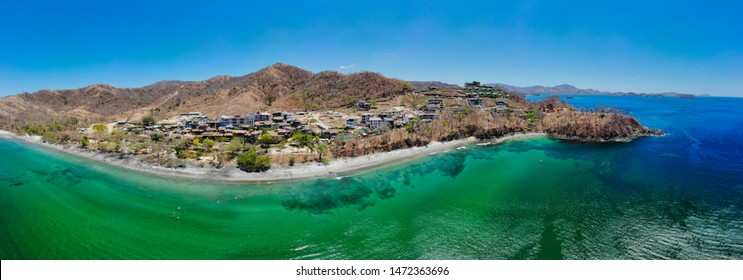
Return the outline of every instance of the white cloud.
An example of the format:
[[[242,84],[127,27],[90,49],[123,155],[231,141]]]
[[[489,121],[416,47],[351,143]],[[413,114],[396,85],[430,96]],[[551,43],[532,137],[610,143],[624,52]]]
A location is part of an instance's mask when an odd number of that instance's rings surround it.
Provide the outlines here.
[[[352,64],[350,65],[342,65],[338,67],[338,68],[342,70],[347,69],[355,68],[356,66]]]

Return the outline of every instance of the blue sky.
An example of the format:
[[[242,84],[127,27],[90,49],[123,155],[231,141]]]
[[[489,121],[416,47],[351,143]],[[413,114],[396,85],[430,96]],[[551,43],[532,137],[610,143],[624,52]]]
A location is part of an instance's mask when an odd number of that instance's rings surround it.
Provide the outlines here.
[[[671,91],[743,97],[743,3],[734,1],[640,1],[405,1],[296,1],[281,3],[274,1],[32,1],[1,1],[0,6],[0,96],[46,89],[76,88],[103,82],[119,87],[139,87],[161,80],[204,80],[216,75],[244,75],[277,62],[295,65],[312,71],[333,70],[344,72],[371,71],[406,80],[436,80],[460,84],[466,81],[500,82],[519,86],[569,84],[579,87],[615,91],[658,92]]]

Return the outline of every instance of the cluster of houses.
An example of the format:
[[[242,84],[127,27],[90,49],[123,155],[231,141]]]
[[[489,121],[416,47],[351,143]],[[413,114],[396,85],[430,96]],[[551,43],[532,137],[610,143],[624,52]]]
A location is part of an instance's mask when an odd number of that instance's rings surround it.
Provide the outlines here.
[[[208,116],[200,112],[192,112],[182,113],[176,118],[161,121],[144,129],[151,132],[156,131],[189,139],[202,138],[224,138],[241,137],[251,141],[257,140],[262,134],[267,134],[278,140],[290,137],[297,131],[311,134],[326,138],[333,138],[344,132],[349,133],[357,131],[363,135],[380,131],[391,128],[402,128],[415,118],[423,122],[431,121],[437,119],[440,111],[448,109],[444,102],[444,98],[464,98],[468,107],[483,107],[483,97],[498,97],[504,93],[495,88],[483,85],[476,81],[471,83],[465,83],[465,95],[456,97],[435,95],[430,95],[425,106],[412,110],[401,107],[397,107],[379,112],[368,102],[360,100],[356,103],[357,115],[350,115],[329,111],[325,113],[309,112],[255,112],[244,115],[224,116],[216,118]],[[508,104],[502,101],[496,101],[497,110],[508,108]],[[143,129],[139,127],[130,126],[124,129],[130,130]],[[334,121],[324,122],[317,119],[328,118]],[[118,121],[117,125],[125,125],[126,121]]]
[[[439,88],[434,86],[431,86],[419,92],[432,98],[428,100],[428,105],[424,108],[424,112],[428,115],[437,110],[441,110],[445,109],[442,98],[447,98],[462,99],[466,101],[466,105],[470,107],[481,108],[485,106],[482,98],[507,98],[509,97],[507,93],[501,89],[495,87],[484,85],[477,81],[464,83],[463,92],[459,91],[459,93],[440,95]],[[501,101],[497,101],[495,109],[508,109],[508,103]]]
[[[465,83],[464,90],[464,94],[445,96],[437,96],[435,92],[436,87],[431,87],[427,90],[421,91],[425,95],[429,95],[428,103],[420,115],[422,119],[432,119],[436,118],[436,111],[447,109],[446,108],[442,99],[445,98],[462,99],[466,101],[466,106],[474,108],[484,108],[483,98],[504,98],[508,97],[507,93],[500,89],[482,84],[476,80],[470,83]],[[500,110],[508,109],[509,105],[503,101],[496,101],[496,106],[491,109]]]
[[[182,113],[176,118],[161,121],[156,125],[144,128],[149,131],[160,131],[168,134],[190,139],[201,138],[207,138],[214,139],[223,137],[227,138],[240,137],[250,141],[257,140],[263,133],[267,134],[278,140],[290,137],[297,131],[316,135],[322,138],[333,138],[344,132],[359,131],[363,133],[380,131],[385,129],[402,127],[415,118],[414,114],[406,113],[405,108],[394,108],[389,110],[377,112],[366,112],[359,115],[347,115],[331,111],[320,114],[335,120],[336,125],[332,126],[321,122],[314,118],[316,113],[298,112],[255,112],[244,115],[224,116],[217,118],[210,117],[200,112],[194,112]],[[116,122],[121,125],[126,122]],[[132,127],[128,130],[139,129]]]
[[[224,137],[231,138],[236,136],[254,140],[261,136],[265,132],[277,139],[283,138],[298,130],[307,133],[314,132],[307,125],[307,123],[294,118],[294,114],[286,112],[264,113],[260,112],[252,113],[245,115],[223,116],[219,118],[211,118],[200,112],[189,112],[179,116],[178,121],[173,133],[188,138],[213,138]]]
[[[506,93],[502,90],[491,86],[484,85],[477,81],[474,81],[469,83],[465,83],[464,90],[466,94],[467,98],[478,97],[488,97],[493,98],[506,97]]]

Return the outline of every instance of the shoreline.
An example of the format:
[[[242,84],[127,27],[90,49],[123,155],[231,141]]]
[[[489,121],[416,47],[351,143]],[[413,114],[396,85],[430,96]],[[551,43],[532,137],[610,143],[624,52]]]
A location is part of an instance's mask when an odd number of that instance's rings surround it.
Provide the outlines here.
[[[423,157],[479,143],[490,145],[495,145],[511,140],[547,137],[546,133],[521,133],[488,140],[479,140],[473,137],[445,142],[433,142],[426,146],[409,148],[372,154],[350,158],[336,158],[326,165],[319,163],[305,163],[292,166],[275,166],[265,172],[255,173],[244,172],[232,164],[220,169],[208,167],[201,168],[195,167],[189,167],[178,169],[167,168],[148,164],[141,159],[131,156],[122,156],[100,153],[95,151],[76,148],[69,148],[44,142],[37,136],[21,136],[5,131],[0,131],[0,138],[16,140],[77,157],[90,160],[116,167],[159,177],[203,181],[229,183],[264,183],[306,180],[335,177],[361,173],[379,167],[411,161]]]

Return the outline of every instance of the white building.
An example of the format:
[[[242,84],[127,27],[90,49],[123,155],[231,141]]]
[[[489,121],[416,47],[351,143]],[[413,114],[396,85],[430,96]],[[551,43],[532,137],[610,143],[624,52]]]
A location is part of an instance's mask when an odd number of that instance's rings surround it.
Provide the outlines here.
[[[372,128],[378,128],[383,126],[384,125],[384,121],[381,118],[377,117],[373,117],[369,119],[369,127]]]

